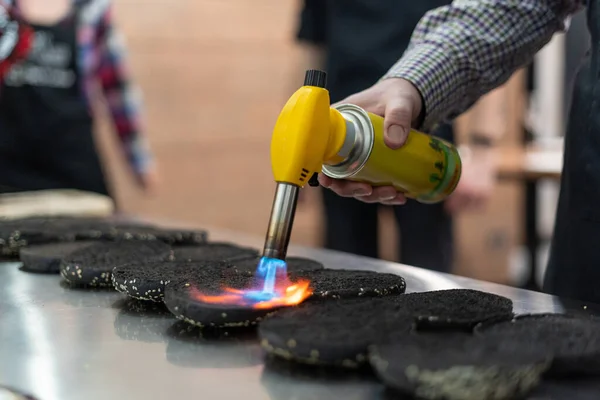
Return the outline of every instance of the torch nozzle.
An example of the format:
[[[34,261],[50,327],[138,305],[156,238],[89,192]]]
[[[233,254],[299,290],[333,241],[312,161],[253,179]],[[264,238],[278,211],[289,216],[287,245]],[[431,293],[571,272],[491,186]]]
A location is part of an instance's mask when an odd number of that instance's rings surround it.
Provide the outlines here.
[[[299,187],[296,185],[278,182],[274,199],[263,251],[263,257],[285,260],[290,239],[298,199]]]

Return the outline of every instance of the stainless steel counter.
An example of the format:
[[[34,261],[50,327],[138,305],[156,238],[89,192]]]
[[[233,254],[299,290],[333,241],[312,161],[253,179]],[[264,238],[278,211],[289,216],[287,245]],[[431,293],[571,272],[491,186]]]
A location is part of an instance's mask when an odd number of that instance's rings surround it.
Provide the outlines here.
[[[262,352],[254,340],[246,339],[220,341],[201,339],[188,332],[169,313],[149,310],[135,311],[129,308],[124,295],[115,292],[74,290],[62,285],[59,275],[38,275],[19,271],[19,263],[2,263],[0,270],[0,385],[7,385],[27,392],[43,400],[78,400],[123,399],[130,400],[171,399],[233,399],[237,400],[324,399],[386,399],[382,386],[372,379],[340,378],[319,379],[264,366]],[[513,299],[516,312],[562,312],[567,308],[587,313],[594,307],[564,302],[550,296],[428,271],[392,263],[318,250],[293,247],[289,254],[319,259],[330,268],[367,269],[400,274],[406,278],[408,291],[421,291],[454,288],[471,288],[496,293]],[[211,231],[211,240],[223,239],[246,245],[261,246],[260,238],[250,238],[225,232]],[[534,397],[538,399],[577,399],[572,393],[565,397]]]

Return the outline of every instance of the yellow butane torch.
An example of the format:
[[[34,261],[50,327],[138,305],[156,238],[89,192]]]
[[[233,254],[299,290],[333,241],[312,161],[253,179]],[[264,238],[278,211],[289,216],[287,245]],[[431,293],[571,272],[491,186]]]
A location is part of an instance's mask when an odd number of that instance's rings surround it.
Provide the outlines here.
[[[406,143],[399,149],[393,150],[386,146],[383,139],[383,118],[354,105],[346,104],[331,107],[329,93],[325,88],[326,72],[310,69],[306,73],[304,85],[291,96],[278,117],[273,133],[271,144],[271,156],[272,168],[277,186],[263,252],[265,258],[285,260],[292,229],[299,191],[306,184],[317,186],[316,177],[319,172],[336,179],[345,179],[369,183],[374,186],[393,186],[408,197],[424,203],[435,203],[441,201],[453,192],[460,178],[461,170],[461,160],[456,148],[444,140],[413,130],[409,133]]]

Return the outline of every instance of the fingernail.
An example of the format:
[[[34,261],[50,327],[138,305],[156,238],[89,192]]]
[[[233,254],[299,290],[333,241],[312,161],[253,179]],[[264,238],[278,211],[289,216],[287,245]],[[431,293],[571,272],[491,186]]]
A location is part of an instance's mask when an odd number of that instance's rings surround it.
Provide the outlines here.
[[[363,196],[368,195],[371,193],[367,190],[363,189],[357,189],[353,191],[353,195],[356,196]]]
[[[394,148],[402,146],[406,140],[408,133],[407,129],[399,125],[390,125],[387,132],[388,139],[390,143]]]
[[[385,196],[380,198],[381,201],[390,201],[396,198],[396,195],[392,195],[390,196]]]

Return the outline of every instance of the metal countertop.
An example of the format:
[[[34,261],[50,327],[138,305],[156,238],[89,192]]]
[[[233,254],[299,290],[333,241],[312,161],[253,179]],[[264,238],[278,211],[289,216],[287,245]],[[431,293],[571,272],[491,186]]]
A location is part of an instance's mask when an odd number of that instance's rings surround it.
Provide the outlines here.
[[[255,341],[248,339],[221,341],[201,340],[191,334],[181,334],[183,324],[166,312],[139,312],[128,310],[125,296],[117,292],[76,290],[64,286],[59,275],[41,275],[19,271],[19,263],[1,263],[0,271],[0,385],[7,385],[34,395],[40,400],[84,400],[117,399],[136,400],[197,398],[209,400],[228,399],[242,400],[325,399],[389,399],[382,386],[373,379],[348,377],[323,379],[264,366],[261,349]],[[589,314],[599,308],[561,300],[551,296],[387,262],[316,249],[292,247],[289,254],[313,258],[322,262],[329,268],[366,269],[400,274],[407,280],[407,292],[459,288],[471,288],[499,294],[511,298],[517,313],[544,312],[563,312],[567,309]],[[237,234],[209,230],[211,240],[225,240],[241,244],[259,247],[262,240]],[[583,386],[578,386],[578,396],[570,392],[552,397],[535,396],[530,399],[587,399]],[[599,392],[590,390],[590,399],[600,398]]]

